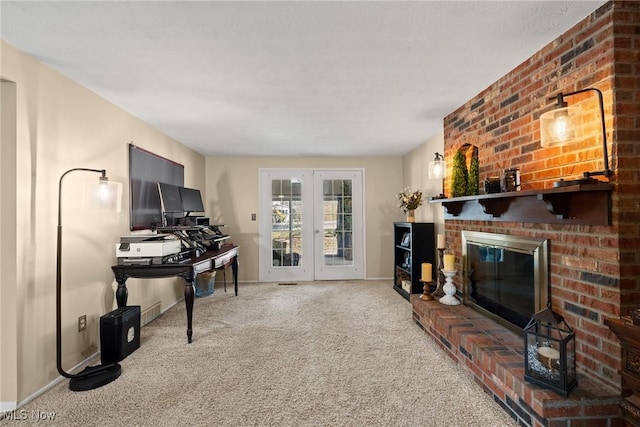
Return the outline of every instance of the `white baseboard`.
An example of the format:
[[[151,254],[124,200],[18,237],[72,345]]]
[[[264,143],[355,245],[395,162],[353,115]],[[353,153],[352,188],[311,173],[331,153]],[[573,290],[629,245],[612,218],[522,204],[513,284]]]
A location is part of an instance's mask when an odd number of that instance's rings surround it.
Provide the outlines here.
[[[16,409],[21,407],[25,405],[34,399],[38,397],[57,385],[61,382],[66,378],[60,375],[59,376],[38,390],[37,390],[26,398],[18,403]],[[71,373],[77,372],[76,373],[88,366],[90,361],[97,357],[101,353],[95,352],[90,356],[86,358],[75,366],[71,370],[67,371]]]
[[[12,411],[16,409],[17,409],[17,402],[13,401],[15,402],[0,402],[0,419],[4,418],[2,413]]]

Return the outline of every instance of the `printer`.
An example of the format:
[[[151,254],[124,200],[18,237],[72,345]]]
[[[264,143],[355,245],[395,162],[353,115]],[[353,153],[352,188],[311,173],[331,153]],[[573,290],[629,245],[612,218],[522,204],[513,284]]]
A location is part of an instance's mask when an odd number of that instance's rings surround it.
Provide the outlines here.
[[[181,240],[170,234],[146,234],[144,235],[138,235],[124,236],[120,238],[120,243],[116,244],[116,255],[119,265],[133,265],[137,264],[141,265],[162,264],[167,259],[173,255],[182,253],[182,245]]]

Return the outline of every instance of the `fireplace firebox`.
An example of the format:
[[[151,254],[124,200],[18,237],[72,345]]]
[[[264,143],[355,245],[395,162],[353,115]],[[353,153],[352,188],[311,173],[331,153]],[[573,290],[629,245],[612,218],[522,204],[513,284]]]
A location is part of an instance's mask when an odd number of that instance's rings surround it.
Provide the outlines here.
[[[534,314],[546,307],[548,292],[548,255],[548,240],[484,232],[462,231],[462,250],[464,258],[464,267],[463,300],[465,304],[520,334],[524,334],[524,328]]]

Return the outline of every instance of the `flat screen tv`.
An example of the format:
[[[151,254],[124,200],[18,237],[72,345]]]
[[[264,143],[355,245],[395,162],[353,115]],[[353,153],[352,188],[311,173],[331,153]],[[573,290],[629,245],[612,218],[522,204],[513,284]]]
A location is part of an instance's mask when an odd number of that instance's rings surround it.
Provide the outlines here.
[[[205,212],[202,199],[201,194],[199,190],[190,188],[180,187],[180,193],[182,201],[182,209],[187,217],[191,212]]]
[[[158,182],[174,185],[179,187],[184,185],[184,166],[180,164],[150,152],[134,145],[129,143],[129,172],[130,194],[130,230],[153,229],[163,225],[163,218],[161,202],[158,189]]]

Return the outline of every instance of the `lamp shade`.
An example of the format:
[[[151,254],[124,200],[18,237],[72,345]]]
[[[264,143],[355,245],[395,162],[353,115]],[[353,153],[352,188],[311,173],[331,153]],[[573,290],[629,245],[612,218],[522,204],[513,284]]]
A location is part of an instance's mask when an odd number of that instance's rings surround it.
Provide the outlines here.
[[[122,210],[122,196],[123,188],[122,183],[104,179],[97,181],[93,180],[84,182],[83,193],[83,203],[85,207],[94,212],[113,212],[120,213]]]
[[[540,139],[542,147],[546,147],[564,144],[581,139],[583,134],[583,129],[581,109],[578,107],[565,107],[554,109],[544,113],[540,117]]]
[[[429,162],[428,167],[428,173],[429,179],[443,179],[446,175],[446,164],[444,160],[436,160]]]

